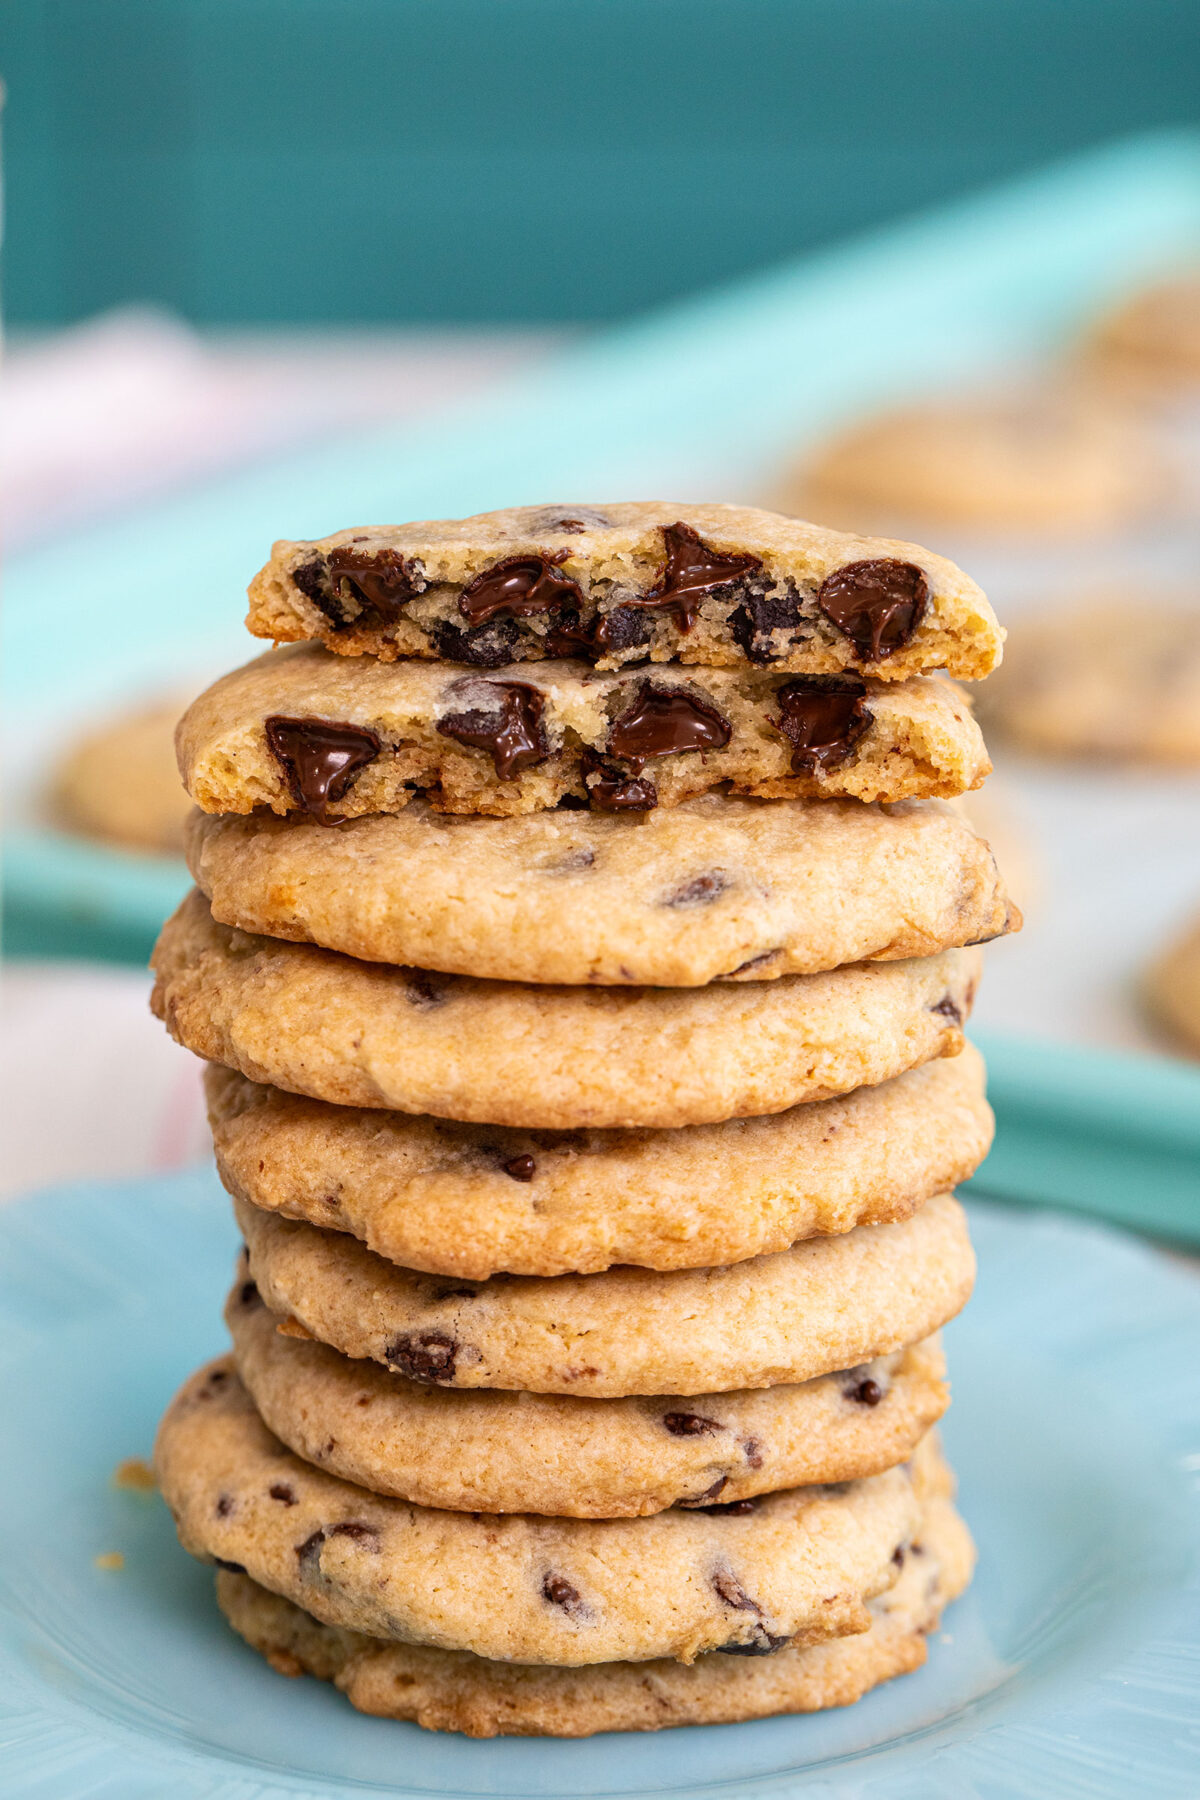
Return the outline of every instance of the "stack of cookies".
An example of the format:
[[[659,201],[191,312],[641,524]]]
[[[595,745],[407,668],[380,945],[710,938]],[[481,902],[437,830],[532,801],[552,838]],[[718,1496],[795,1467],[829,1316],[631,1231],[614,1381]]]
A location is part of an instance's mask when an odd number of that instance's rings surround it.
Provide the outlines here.
[[[1001,634],[980,590],[939,556],[738,507],[625,504],[513,511],[280,544],[251,588],[250,630],[284,643],[219,682],[187,712],[178,733],[196,889],[166,926],[155,954],[154,1008],[177,1039],[207,1059],[213,1141],[246,1246],[225,1311],[235,1349],[188,1381],[161,1425],[156,1470],[186,1548],[219,1567],[218,1600],[236,1630],[282,1671],[332,1679],[361,1710],[467,1733],[567,1734],[746,1718],[843,1704],[924,1660],[925,1636],[969,1578],[973,1554],[933,1428],[948,1402],[938,1330],[969,1298],[974,1260],[953,1185],[977,1168],[991,1138],[980,1057],[963,1043],[982,943],[1017,923],[989,851],[954,804],[990,767],[968,704],[938,670],[977,679],[999,660]]]

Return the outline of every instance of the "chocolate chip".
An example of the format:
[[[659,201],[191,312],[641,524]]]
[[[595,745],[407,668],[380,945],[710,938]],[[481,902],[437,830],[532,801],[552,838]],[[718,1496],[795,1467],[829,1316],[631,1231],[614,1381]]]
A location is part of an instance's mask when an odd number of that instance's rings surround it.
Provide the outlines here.
[[[750,662],[760,666],[768,664],[785,653],[786,646],[778,645],[773,637],[776,632],[793,632],[801,625],[802,615],[800,596],[794,584],[788,583],[782,592],[768,594],[760,584],[748,583],[741,603],[731,614],[728,621],[731,634]]]
[[[708,1494],[701,1496],[695,1501],[684,1501],[679,1503],[681,1507],[702,1512],[708,1515],[745,1516],[757,1510],[758,1500],[754,1498],[747,1498],[721,1503],[715,1498],[726,1485],[728,1478],[722,1477],[708,1490]],[[714,1496],[711,1502],[707,1496]]]
[[[482,572],[463,588],[458,609],[471,626],[485,623],[498,616],[523,617],[566,604],[582,604],[583,595],[577,581],[553,572],[567,557],[567,551],[559,551],[549,556],[536,553],[505,558]]]
[[[706,1416],[680,1411],[672,1411],[662,1415],[662,1424],[670,1434],[679,1437],[706,1435],[726,1429],[719,1421]]]
[[[725,1511],[725,1507],[711,1503],[717,1501],[720,1494],[728,1484],[728,1476],[723,1475],[719,1477],[705,1490],[699,1495],[690,1499],[681,1499],[676,1504],[681,1509],[701,1511],[711,1513]]]
[[[771,721],[792,745],[791,764],[793,772],[827,769],[843,762],[869,728],[872,717],[865,703],[866,684],[855,678],[811,677],[789,681],[779,688],[776,698],[780,717]]]
[[[596,509],[584,506],[565,508],[547,508],[540,511],[524,522],[527,530],[534,534],[542,532],[559,532],[578,534],[586,531],[611,527],[612,521],[608,516]]]
[[[787,1646],[792,1641],[788,1635],[774,1636],[761,1630],[755,1640],[749,1643],[733,1642],[715,1647],[718,1653],[733,1655],[756,1656],[770,1655]]]
[[[262,1303],[256,1283],[252,1280],[248,1280],[241,1285],[238,1295],[238,1304],[244,1308]]]
[[[327,556],[328,577],[334,598],[343,602],[348,600],[377,615],[384,623],[391,623],[400,617],[405,604],[417,596],[425,585],[414,568],[393,547],[365,553],[344,546],[331,550]]]
[[[897,1546],[892,1555],[891,1561],[899,1568],[903,1567],[905,1559],[905,1552],[903,1546]]]
[[[653,637],[653,626],[634,605],[621,604],[598,616],[592,630],[592,644],[597,653],[615,652],[643,646]]]
[[[317,1528],[310,1536],[295,1548],[302,1575],[308,1575],[312,1570],[314,1565],[319,1565],[319,1553],[327,1535],[323,1528]]]
[[[963,1014],[961,1008],[949,993],[937,1003],[931,1006],[930,1010],[947,1018],[956,1026],[961,1026],[963,1022]]]
[[[222,1518],[229,1516],[234,1509],[235,1503],[233,1497],[227,1494],[223,1494],[218,1497],[215,1507],[216,1516]]]
[[[659,905],[676,909],[693,907],[710,904],[726,891],[730,884],[728,876],[721,870],[713,870],[694,878],[660,899]]]
[[[588,810],[588,801],[580,796],[568,793],[561,796],[556,805],[556,809],[575,811]]]
[[[884,1389],[873,1378],[867,1377],[843,1390],[844,1397],[849,1400],[871,1408],[877,1406],[885,1397]]]
[[[606,811],[649,811],[657,807],[658,801],[657,789],[653,781],[643,778],[604,777],[588,784],[589,803],[594,809]]]
[[[776,949],[759,954],[739,965],[730,974],[736,977],[771,962],[781,954],[780,950]]]
[[[726,1569],[717,1571],[711,1578],[712,1587],[724,1604],[736,1610],[749,1611],[761,1617],[762,1608],[750,1596],[732,1572]]]
[[[593,647],[593,630],[591,626],[582,624],[578,608],[566,607],[561,609],[557,619],[546,632],[542,645],[545,656],[551,659],[559,659],[587,656]]]
[[[686,633],[691,629],[704,596],[763,566],[761,558],[747,553],[727,553],[716,551],[704,542],[693,528],[680,521],[662,528],[666,561],[654,588],[633,603],[641,607],[674,609],[680,630]]]
[[[331,1538],[339,1536],[345,1537],[373,1551],[378,1551],[380,1547],[380,1539],[378,1531],[371,1525],[355,1521],[347,1521],[335,1525],[327,1529],[327,1536]]]
[[[497,776],[504,781],[521,770],[544,760],[550,753],[550,746],[540,721],[546,698],[537,688],[525,683],[482,683],[495,697],[497,711],[476,708],[444,716],[435,724],[438,732],[468,746],[484,750],[492,755]]]
[[[273,714],[264,721],[268,748],[281,768],[295,804],[322,820],[329,805],[343,799],[355,775],[378,755],[383,741],[372,729],[315,718],[294,718]]]
[[[524,1153],[504,1162],[502,1166],[505,1172],[513,1179],[517,1181],[527,1183],[532,1181],[536,1171],[536,1162],[534,1156]]]
[[[415,1381],[434,1384],[448,1384],[454,1381],[456,1359],[459,1347],[455,1339],[439,1331],[400,1334],[385,1347],[384,1355],[387,1366]]]
[[[279,1482],[271,1485],[268,1491],[271,1498],[288,1506],[297,1504],[296,1494],[289,1483]]]
[[[338,625],[349,623],[339,606],[334,612],[330,611],[326,566],[322,559],[316,558],[293,569],[291,578],[296,587]]]
[[[680,687],[659,686],[648,680],[642,682],[634,699],[612,723],[606,746],[608,754],[632,765],[635,776],[649,758],[688,751],[721,748],[728,744],[733,731],[729,721],[712,705]]]
[[[444,1003],[447,997],[446,987],[429,971],[409,967],[403,971],[405,982],[406,996],[410,1004],[425,1010],[431,1009]]]
[[[245,1566],[238,1562],[217,1557],[213,1558],[216,1567],[231,1573],[244,1575],[246,1571]]]
[[[501,618],[472,630],[465,630],[450,621],[440,621],[430,627],[431,638],[438,655],[445,660],[483,668],[497,668],[512,662],[519,634],[517,626],[510,620]]]
[[[550,1572],[544,1576],[541,1587],[542,1596],[550,1603],[562,1609],[570,1619],[581,1620],[590,1617],[590,1610],[577,1589],[563,1576]]]
[[[851,563],[827,576],[817,594],[817,605],[826,618],[850,640],[862,661],[881,661],[906,645],[912,638],[925,611],[928,599],[928,584],[922,571],[912,564],[887,557]]]
[[[742,1446],[747,1465],[752,1469],[757,1470],[761,1468],[764,1460],[761,1442],[757,1438],[750,1437],[743,1440]]]

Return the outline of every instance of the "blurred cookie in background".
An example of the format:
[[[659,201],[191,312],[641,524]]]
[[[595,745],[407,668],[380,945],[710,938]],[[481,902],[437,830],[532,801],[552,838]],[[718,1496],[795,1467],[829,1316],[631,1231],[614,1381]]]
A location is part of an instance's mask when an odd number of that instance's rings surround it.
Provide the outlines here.
[[[790,473],[778,501],[782,508],[847,530],[892,530],[927,524],[985,533],[1048,535],[1117,528],[1157,507],[1169,491],[1168,475],[1151,438],[1127,408],[1100,395],[1059,389],[934,400],[874,415],[846,429]]]
[[[1142,289],[1097,322],[1086,343],[1086,354],[1091,365],[1138,386],[1167,395],[1174,392],[1200,395],[1200,267]]]
[[[1011,628],[1003,666],[976,698],[976,708],[985,730],[1033,753],[1187,767],[1200,765],[1200,593],[1190,599],[1108,592],[1044,615],[1019,618]]]
[[[1145,988],[1147,1002],[1154,1018],[1166,1031],[1176,1048],[1184,1049],[1193,1056],[1200,1057],[1200,912],[1182,934],[1171,941],[1147,972]]]
[[[174,729],[184,703],[174,698],[162,699],[110,719],[78,738],[66,751],[54,772],[50,798],[56,824],[68,830],[136,850],[181,857],[183,853],[183,824],[192,806],[180,780],[174,749]]]

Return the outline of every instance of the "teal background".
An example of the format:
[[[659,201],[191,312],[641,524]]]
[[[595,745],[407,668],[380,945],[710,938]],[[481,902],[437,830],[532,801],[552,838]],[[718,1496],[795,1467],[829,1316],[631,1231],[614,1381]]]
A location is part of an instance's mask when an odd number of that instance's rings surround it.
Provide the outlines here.
[[[713,283],[1116,135],[1200,118],[1200,8],[1190,0],[534,0],[5,0],[0,7],[0,65],[7,88],[7,316],[14,325],[62,323],[130,299],[164,302],[200,323],[545,320],[615,316]]]

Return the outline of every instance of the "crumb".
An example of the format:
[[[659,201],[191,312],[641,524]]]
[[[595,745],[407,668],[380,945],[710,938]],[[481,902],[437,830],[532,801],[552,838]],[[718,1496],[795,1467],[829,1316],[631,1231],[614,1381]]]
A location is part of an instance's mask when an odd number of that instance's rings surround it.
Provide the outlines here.
[[[153,1471],[143,1459],[134,1457],[123,1460],[117,1467],[113,1475],[113,1483],[119,1488],[143,1492],[154,1492],[158,1487]]]
[[[124,1555],[118,1551],[105,1552],[94,1557],[94,1566],[99,1569],[104,1570],[118,1571],[124,1568]]]

